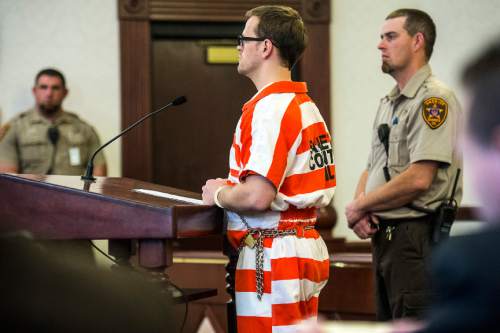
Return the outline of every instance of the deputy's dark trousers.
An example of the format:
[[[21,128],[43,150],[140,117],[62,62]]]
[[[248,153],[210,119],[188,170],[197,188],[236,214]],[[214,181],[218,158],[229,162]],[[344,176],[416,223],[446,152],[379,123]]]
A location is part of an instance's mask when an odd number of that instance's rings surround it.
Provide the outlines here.
[[[375,295],[377,320],[385,321],[403,317],[420,317],[428,304],[430,296],[430,286],[428,261],[430,257],[431,247],[432,217],[425,217],[416,219],[382,220],[379,231],[375,234],[372,240],[373,250],[373,258],[375,277]]]

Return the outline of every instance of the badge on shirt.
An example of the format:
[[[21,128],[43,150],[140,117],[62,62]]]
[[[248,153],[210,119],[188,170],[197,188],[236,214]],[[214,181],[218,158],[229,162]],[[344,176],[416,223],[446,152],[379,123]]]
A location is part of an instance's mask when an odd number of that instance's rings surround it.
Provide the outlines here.
[[[80,151],[78,147],[72,147],[69,149],[69,153],[70,165],[73,166],[77,166],[81,165]]]
[[[8,131],[10,128],[10,124],[8,123],[0,127],[0,140],[2,140],[2,139]]]
[[[440,127],[445,121],[447,117],[448,111],[448,106],[447,102],[443,99],[439,97],[431,97],[423,101],[422,115],[424,120],[431,129],[436,129]]]

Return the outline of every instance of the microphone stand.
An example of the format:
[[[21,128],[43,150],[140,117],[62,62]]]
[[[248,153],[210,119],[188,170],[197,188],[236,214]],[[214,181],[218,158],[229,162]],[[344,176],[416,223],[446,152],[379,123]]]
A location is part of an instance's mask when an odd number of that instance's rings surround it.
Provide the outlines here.
[[[86,169],[85,174],[80,177],[86,182],[93,182],[97,179],[93,175],[93,167],[94,169],[93,163],[95,156],[103,149],[111,143],[135,127],[146,119],[172,106],[176,106],[185,103],[187,100],[185,96],[181,96],[176,98],[171,102],[164,106],[144,116],[131,125],[97,149],[89,160]]]

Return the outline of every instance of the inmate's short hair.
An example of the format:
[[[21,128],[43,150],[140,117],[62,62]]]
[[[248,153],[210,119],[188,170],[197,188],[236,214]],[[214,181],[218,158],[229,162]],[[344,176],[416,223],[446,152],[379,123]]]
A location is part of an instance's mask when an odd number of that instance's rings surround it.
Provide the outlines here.
[[[35,86],[36,86],[40,77],[44,75],[53,77],[57,77],[61,80],[63,88],[66,88],[66,83],[64,75],[59,71],[53,68],[45,68],[38,72],[38,73],[35,78]]]
[[[307,44],[307,36],[305,26],[299,13],[295,10],[287,6],[269,5],[265,5],[254,8],[248,11],[245,16],[246,21],[252,16],[259,17],[259,22],[256,33],[260,37],[264,37],[269,38],[278,49],[284,65],[290,69],[297,63],[305,49]]]
[[[425,41],[425,54],[428,61],[431,57],[436,38],[436,27],[431,17],[426,13],[420,10],[403,8],[404,9],[399,9],[392,12],[386,17],[386,20],[399,17],[405,17],[406,19],[404,27],[407,32],[412,36],[419,32],[423,34]]]
[[[500,128],[500,95],[498,91],[500,84],[500,43],[498,39],[481,53],[466,66],[462,74],[462,81],[470,94],[470,111],[466,122],[469,132],[476,141],[485,146],[489,146],[493,140],[494,131]]]

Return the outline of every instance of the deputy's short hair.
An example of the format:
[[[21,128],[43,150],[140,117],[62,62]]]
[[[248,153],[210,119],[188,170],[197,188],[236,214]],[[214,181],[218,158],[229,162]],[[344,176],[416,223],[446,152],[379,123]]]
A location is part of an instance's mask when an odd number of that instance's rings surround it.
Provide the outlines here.
[[[420,10],[403,8],[404,9],[399,9],[392,12],[386,17],[386,20],[399,17],[405,17],[406,19],[404,27],[407,32],[412,36],[419,32],[424,35],[425,43],[425,54],[428,61],[431,57],[436,38],[436,27],[431,17],[425,12]]]
[[[66,88],[66,83],[64,75],[59,71],[53,68],[45,68],[38,72],[38,73],[35,78],[35,86],[36,86],[40,77],[44,75],[53,77],[57,77],[61,80],[63,88]]]
[[[269,38],[278,49],[284,65],[290,69],[296,64],[305,50],[307,43],[307,36],[305,26],[299,13],[295,10],[287,6],[271,5],[265,5],[251,9],[246,13],[245,18],[247,21],[250,17],[254,16],[259,18],[259,22],[256,33],[260,37],[264,37]]]

